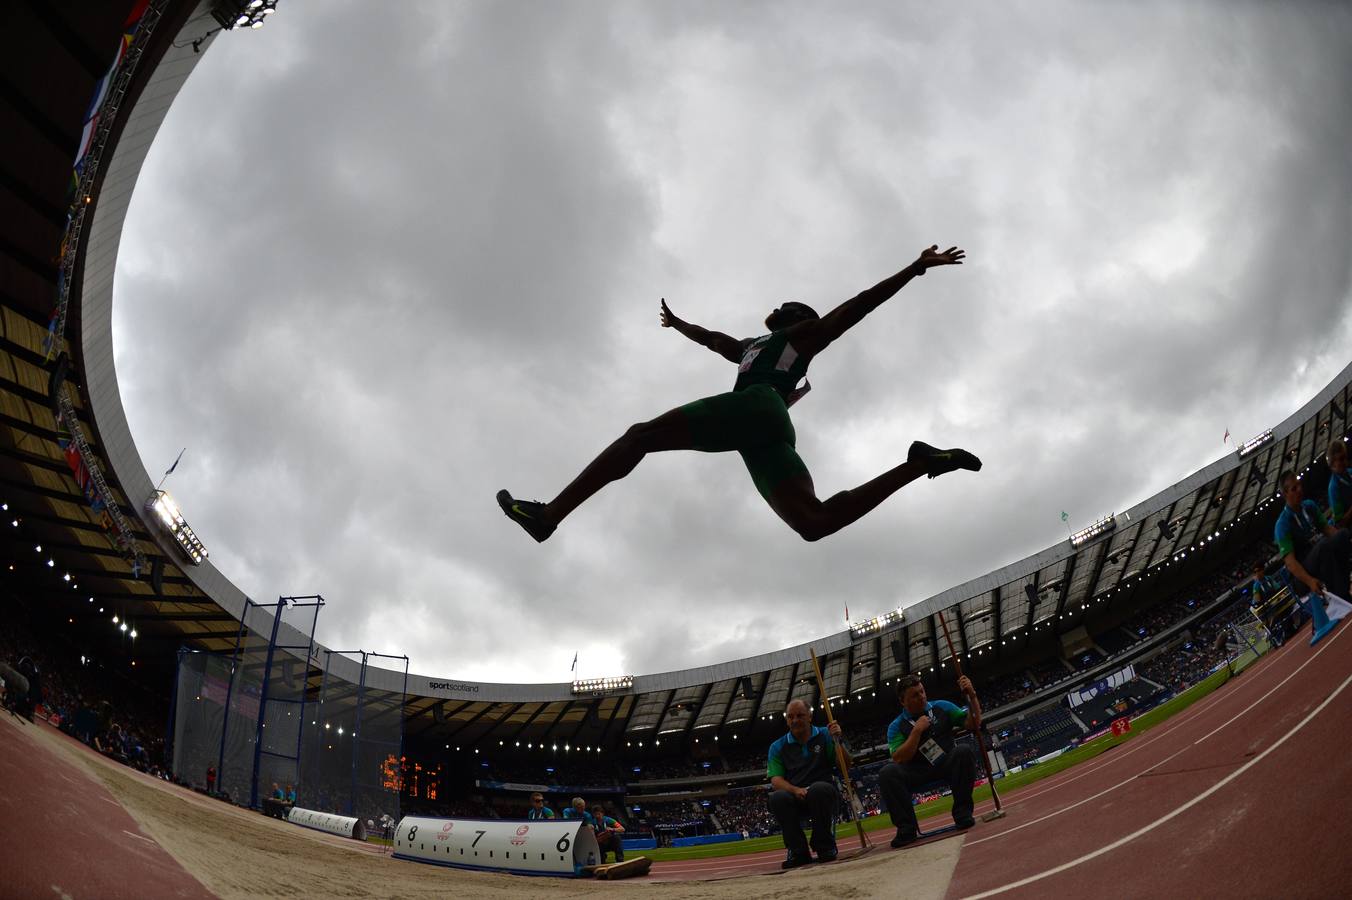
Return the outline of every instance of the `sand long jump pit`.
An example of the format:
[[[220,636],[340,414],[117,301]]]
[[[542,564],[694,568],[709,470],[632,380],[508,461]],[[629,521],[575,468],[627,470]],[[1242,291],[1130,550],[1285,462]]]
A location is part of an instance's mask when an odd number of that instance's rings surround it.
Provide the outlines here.
[[[816,898],[824,895],[840,898],[940,898],[948,889],[964,839],[957,837],[893,852],[884,844],[858,859],[771,875],[750,875],[713,880],[661,881],[645,878],[616,882],[475,872],[392,859],[386,848],[323,834],[201,796],[112,762],[44,724],[22,726],[10,722],[0,727],[0,755],[23,760],[27,768],[49,764],[72,770],[92,781],[89,792],[106,793],[135,820],[143,836],[158,844],[209,891],[223,898],[307,898],[582,897],[611,891],[657,898]],[[90,859],[76,847],[50,846],[40,849],[45,867],[90,866],[117,870],[125,861],[117,859]],[[20,785],[0,784],[6,792],[23,792]],[[61,815],[55,808],[35,815]]]

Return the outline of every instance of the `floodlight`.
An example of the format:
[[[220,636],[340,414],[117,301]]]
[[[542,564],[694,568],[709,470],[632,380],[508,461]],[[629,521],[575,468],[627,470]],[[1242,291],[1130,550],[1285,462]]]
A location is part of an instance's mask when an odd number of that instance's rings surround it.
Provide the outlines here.
[[[1273,433],[1271,429],[1268,429],[1247,441],[1240,447],[1238,453],[1241,458],[1247,456],[1273,440]]]
[[[146,509],[154,514],[163,528],[173,538],[189,561],[196,565],[201,565],[210,555],[200,540],[185,520],[177,503],[167,491],[158,490],[153,492],[146,505]]]
[[[241,28],[260,28],[267,16],[275,12],[277,0],[215,0],[210,14],[224,30],[233,30]]]
[[[1071,535],[1072,546],[1078,548],[1112,531],[1116,526],[1114,514],[1109,514],[1081,531]]]

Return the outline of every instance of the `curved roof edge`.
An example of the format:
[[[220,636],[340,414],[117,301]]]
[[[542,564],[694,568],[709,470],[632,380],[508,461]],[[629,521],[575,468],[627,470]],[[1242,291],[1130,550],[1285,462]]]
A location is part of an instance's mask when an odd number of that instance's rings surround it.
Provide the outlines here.
[[[215,27],[206,0],[194,10],[152,73],[112,153],[87,242],[83,283],[77,300],[81,305],[81,341],[90,413],[97,423],[107,461],[136,513],[144,521],[143,505],[155,487],[130,434],[116,375],[112,334],[112,310],[114,271],[126,214],[144,161],[172,103],[198,61],[220,33],[207,38],[196,53],[185,37],[195,37]],[[696,668],[634,677],[633,694],[687,687],[756,673],[804,661],[812,649],[823,655],[848,648],[854,641],[848,629],[782,650]],[[571,683],[492,683],[408,673],[408,693],[435,698],[509,702],[574,700]],[[1078,552],[1067,540],[903,608],[906,621],[914,621],[1029,576]],[[1127,522],[1138,522],[1243,464],[1237,452],[1232,452],[1118,515]],[[198,566],[185,566],[185,574],[198,589],[237,619],[242,618],[249,598],[209,560]],[[1289,435],[1352,380],[1351,364],[1313,398],[1271,430],[1276,441]],[[361,664],[314,644],[314,658],[324,657],[329,673],[354,683],[360,678]],[[392,691],[403,690],[404,672],[367,666],[367,686]],[[158,528],[147,522],[147,529],[166,556],[177,555]]]

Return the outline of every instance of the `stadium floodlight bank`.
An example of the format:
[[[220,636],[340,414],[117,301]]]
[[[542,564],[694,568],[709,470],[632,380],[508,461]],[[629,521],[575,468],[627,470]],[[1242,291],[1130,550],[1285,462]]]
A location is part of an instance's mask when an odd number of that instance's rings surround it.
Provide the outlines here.
[[[852,640],[874,633],[879,632],[903,623],[905,618],[902,610],[898,609],[891,612],[868,619],[858,623],[851,624],[850,629]]]
[[[261,28],[269,16],[275,13],[278,0],[216,0],[212,7],[211,16],[226,30],[233,30],[237,28]]]
[[[146,509],[152,513],[190,561],[195,565],[201,565],[209,556],[208,551],[185,520],[177,503],[167,491],[155,490],[146,504]]]
[[[1078,548],[1114,530],[1117,525],[1114,514],[1109,514],[1081,531],[1073,534],[1070,539],[1072,546]]]
[[[634,683],[634,678],[632,675],[577,680],[572,683],[571,692],[575,695],[598,695],[627,692],[632,690]]]
[[[1249,455],[1272,441],[1274,436],[1272,430],[1268,429],[1244,443],[1239,449],[1238,453],[1241,458]]]

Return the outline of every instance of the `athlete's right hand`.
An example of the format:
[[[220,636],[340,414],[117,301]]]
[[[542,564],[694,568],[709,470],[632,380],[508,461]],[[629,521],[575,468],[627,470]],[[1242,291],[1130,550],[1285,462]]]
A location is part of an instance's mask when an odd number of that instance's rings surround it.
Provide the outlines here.
[[[931,723],[929,718],[927,715],[923,715],[915,721],[913,729],[916,732],[922,734],[929,728]]]
[[[671,327],[680,321],[670,309],[665,302],[663,297],[661,301],[660,321],[661,327]]]

